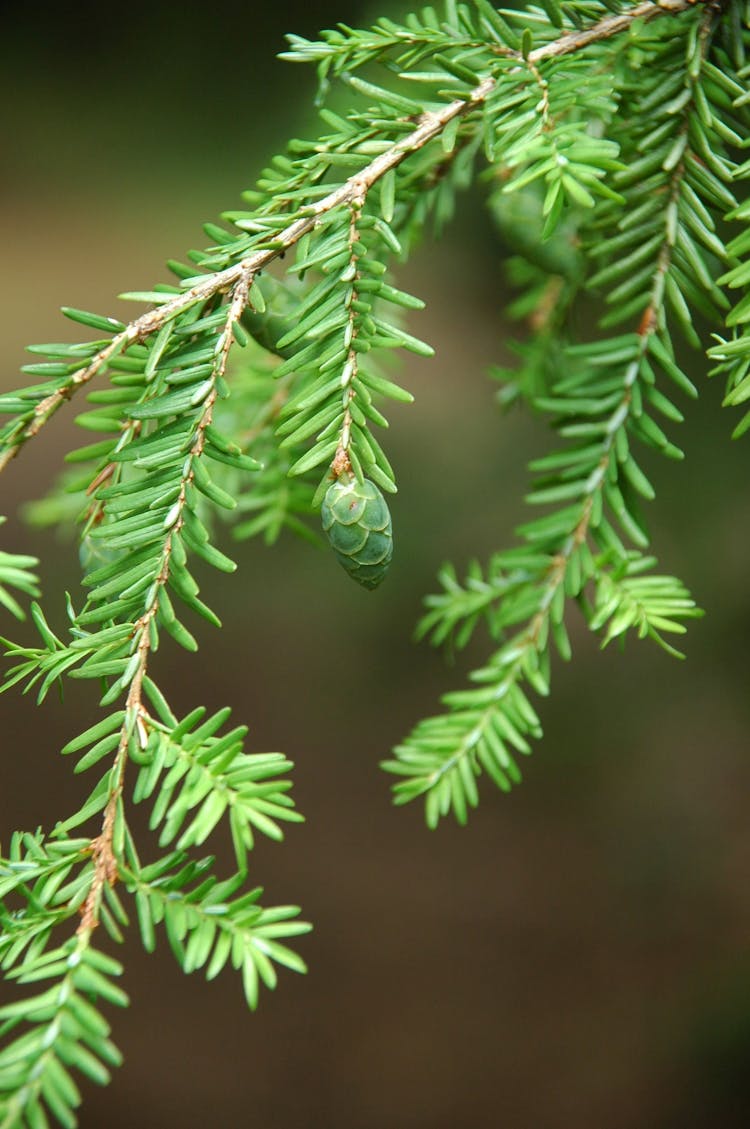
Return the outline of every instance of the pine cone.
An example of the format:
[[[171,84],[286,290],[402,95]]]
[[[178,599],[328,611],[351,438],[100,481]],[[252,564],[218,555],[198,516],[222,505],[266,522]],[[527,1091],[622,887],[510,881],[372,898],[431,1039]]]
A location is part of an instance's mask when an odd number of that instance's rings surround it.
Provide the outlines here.
[[[391,560],[393,548],[391,516],[385,499],[376,484],[366,479],[360,483],[353,475],[343,474],[328,487],[321,510],[323,528],[339,562],[356,581],[368,589],[375,589],[384,578]]]

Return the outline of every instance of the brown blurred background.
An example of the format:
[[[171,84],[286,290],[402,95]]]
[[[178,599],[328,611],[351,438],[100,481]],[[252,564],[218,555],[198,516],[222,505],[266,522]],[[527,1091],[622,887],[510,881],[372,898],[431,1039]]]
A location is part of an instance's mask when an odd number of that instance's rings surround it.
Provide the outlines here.
[[[402,278],[429,302],[411,325],[437,348],[436,360],[411,362],[403,377],[418,403],[393,412],[388,447],[402,486],[393,506],[397,551],[389,582],[374,595],[356,589],[329,557],[288,539],[269,554],[260,544],[228,547],[242,567],[229,581],[206,575],[204,591],[227,625],[221,634],[202,627],[197,658],[165,649],[155,670],[176,711],[229,704],[250,727],[253,749],[283,748],[296,763],[294,795],[308,822],[291,830],[284,845],[260,844],[251,877],[265,885],[267,903],[298,902],[316,930],[299,945],[311,967],[306,979],[287,974],[252,1016],[230,972],[211,985],[179,973],[163,940],[153,958],[143,955],[134,929],[123,952],[131,1009],[111,1017],[127,1063],[105,1091],[85,1086],[83,1128],[246,1126],[286,1129],[568,1129],[706,1129],[750,1124],[750,929],[746,640],[750,626],[747,443],[729,444],[733,418],[696,363],[703,400],[685,406],[684,465],[645,460],[659,490],[649,514],[661,567],[682,576],[709,615],[689,628],[687,663],[678,664],[647,643],[602,652],[572,616],[575,662],[554,672],[553,697],[541,707],[546,736],[525,766],[525,783],[507,798],[484,786],[481,807],[463,831],[448,823],[428,834],[419,807],[393,810],[378,760],[484,650],[483,638],[450,670],[432,650],[409,641],[421,602],[442,559],[465,562],[511,542],[526,482],[525,459],[549,443],[541,424],[520,412],[502,418],[484,371],[503,354],[505,294],[499,246],[476,195],[441,245],[427,245]],[[274,61],[286,30],[310,35],[340,19],[354,24],[380,13],[354,0],[277,5],[149,6],[141,3],[22,8],[6,24],[0,52],[0,95],[6,114],[2,160],[1,387],[14,386],[26,343],[74,333],[56,310],[62,303],[119,314],[115,293],[165,278],[162,261],[204,241],[199,224],[231,206],[288,134],[313,130],[313,72]],[[16,693],[3,698],[0,831],[50,824],[77,804],[84,786],[56,750],[97,715],[91,687],[68,683],[64,704],[51,697],[41,710]],[[3,476],[1,511],[9,514],[47,489],[67,448],[81,441],[70,412],[61,415]],[[4,545],[42,557],[50,620],[62,624],[61,579],[76,592],[76,548],[12,520]],[[2,626],[16,638],[29,628]]]

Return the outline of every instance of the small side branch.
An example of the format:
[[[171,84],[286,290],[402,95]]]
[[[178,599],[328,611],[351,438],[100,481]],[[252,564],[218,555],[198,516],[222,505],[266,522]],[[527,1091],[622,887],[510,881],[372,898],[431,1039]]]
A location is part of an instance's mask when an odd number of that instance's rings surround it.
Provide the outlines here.
[[[114,847],[115,825],[124,785],[129,745],[133,735],[145,747],[148,735],[148,713],[142,702],[142,690],[152,643],[152,624],[159,609],[159,594],[169,581],[173,542],[183,525],[188,487],[194,476],[193,463],[203,454],[206,430],[211,422],[218,391],[218,383],[225,373],[232,342],[234,329],[246,306],[253,275],[240,275],[233,289],[224,329],[218,338],[214,361],[213,384],[196,427],[196,434],[182,477],[179,494],[173,510],[173,520],[164,542],[159,572],[149,592],[147,605],[133,628],[133,644],[137,662],[131,678],[126,701],[125,713],[113,766],[112,782],[104,813],[101,831],[91,843],[90,849],[94,862],[92,883],[82,908],[78,934],[88,935],[98,924],[101,899],[105,886],[113,886],[118,877],[118,863]]]

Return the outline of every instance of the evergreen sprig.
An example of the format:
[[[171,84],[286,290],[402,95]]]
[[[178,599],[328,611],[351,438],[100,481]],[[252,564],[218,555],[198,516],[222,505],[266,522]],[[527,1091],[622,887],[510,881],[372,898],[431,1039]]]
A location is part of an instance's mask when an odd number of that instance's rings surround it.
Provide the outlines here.
[[[213,858],[189,859],[182,851],[174,853],[145,868],[123,869],[123,880],[135,899],[141,934],[146,951],[153,951],[156,941],[155,925],[163,924],[171,949],[186,974],[206,966],[206,977],[213,980],[228,963],[241,973],[246,1000],[253,1010],[257,1007],[260,981],[272,990],[278,981],[274,963],[299,972],[305,972],[305,964],[298,955],[277,939],[304,934],[308,929],[306,923],[295,920],[298,912],[293,905],[264,909],[257,902],[263,891],[260,887],[234,896],[243,884],[245,875],[239,873],[221,882],[211,872]]]
[[[95,1083],[104,1084],[110,1079],[110,1068],[121,1064],[121,1055],[109,1038],[109,1024],[93,1001],[101,1000],[109,1005],[126,1006],[128,998],[114,981],[123,971],[119,962],[93,948],[84,935],[34,958],[27,957],[10,975],[19,984],[50,984],[34,994],[0,1008],[0,1030],[5,1036],[25,1024],[24,1033],[15,1038],[0,1051],[0,1122],[4,1126],[28,1125],[32,1129],[49,1124],[49,1113],[63,1126],[76,1126],[75,1111],[81,1100],[80,1090],[72,1074],[73,1069]]]
[[[342,25],[313,42],[292,35],[284,58],[318,68],[320,136],[290,142],[235,209],[205,229],[211,245],[169,265],[174,281],[120,296],[148,307],[129,322],[66,307],[64,314],[96,335],[90,341],[36,345],[25,374],[36,382],[0,397],[0,470],[82,389],[89,402],[76,421],[93,439],[68,455],[71,468],[33,517],[78,526],[84,597],[67,599],[67,626],[54,629],[36,601],[30,606],[36,641],[2,641],[9,664],[2,689],[35,690],[38,702],[63,678],[95,680],[103,717],[62,747],[95,781],[78,808],[47,834],[16,833],[0,866],[0,962],[18,983],[46,982],[41,993],[0,1010],[10,1040],[0,1054],[0,1127],[74,1125],[79,1095],[72,1070],[101,1083],[118,1059],[98,1003],[122,1005],[118,963],[92,945],[100,924],[112,942],[121,941],[132,897],[144,945],[151,951],[161,925],[182,969],[216,976],[228,963],[241,973],[248,1004],[256,1007],[260,982],[275,987],[277,965],[303,972],[302,960],[283,942],[307,930],[295,907],[261,908],[259,889],[247,889],[248,856],[259,833],[279,840],[283,823],[297,820],[283,754],[245,752],[245,726],[228,728],[229,710],[173,712],[153,676],[161,645],[197,649],[196,622],[220,623],[200,594],[196,563],[230,574],[237,566],[219,545],[219,525],[273,543],[286,528],[318,541],[312,522],[322,505],[325,534],[347,572],[369,588],[381,582],[391,555],[391,523],[385,498],[397,479],[381,440],[388,402],[413,399],[382,364],[395,348],[430,356],[432,349],[410,330],[423,301],[397,286],[393,273],[432,225],[438,233],[453,214],[462,188],[488,182],[490,210],[511,259],[511,280],[520,292],[512,310],[529,324],[515,371],[497,370],[503,405],[522,399],[549,422],[557,444],[531,462],[533,517],[519,529],[520,544],[469,566],[465,581],[447,565],[417,631],[460,650],[482,624],[494,648],[466,688],[444,695],[443,711],[418,723],[387,762],[399,804],[423,796],[430,827],[451,811],[461,823],[478,801],[481,775],[506,791],[520,780],[519,762],[542,732],[532,697],[548,694],[554,652],[569,660],[569,603],[605,643],[633,632],[677,653],[669,640],[699,611],[681,580],[657,572],[642,507],[655,493],[641,463],[643,446],[680,459],[673,435],[681,397],[698,394],[681,360],[684,347],[705,347],[733,405],[750,399],[749,211],[739,186],[750,175],[747,83],[750,18],[745,2],[548,0],[519,11],[451,1],[362,31]],[[0,555],[0,602],[18,617],[23,609],[7,588],[38,598],[33,558]],[[129,803],[146,802],[162,856],[143,865],[128,822]],[[220,880],[211,858],[193,854],[222,826],[232,835],[236,869]],[[323,104],[333,83],[345,87],[352,108],[338,113]],[[592,333],[574,332],[582,302],[599,313]]]
[[[719,12],[708,8],[678,15],[686,34],[677,37],[673,25],[656,24],[620,55],[618,71],[612,68],[613,93],[616,79],[617,113],[601,120],[618,152],[612,191],[600,206],[580,195],[574,201],[591,212],[576,225],[591,260],[605,263],[585,280],[612,308],[601,317],[602,336],[587,344],[569,344],[550,394],[546,394],[543,350],[537,356],[535,408],[550,415],[567,446],[531,463],[536,477],[528,502],[554,509],[518,531],[536,556],[493,560],[489,584],[474,572],[464,588],[444,571],[446,589],[422,623],[438,642],[452,633],[464,642],[482,615],[500,648],[471,678],[479,686],[443,696],[447,711],[419,723],[384,767],[403,778],[394,786],[397,803],[424,795],[429,825],[452,810],[461,823],[478,800],[477,777],[486,772],[504,791],[521,778],[516,755],[526,753],[542,730],[524,685],[544,696],[549,692],[551,649],[567,660],[572,654],[564,617],[567,599],[577,600],[594,631],[610,621],[605,641],[632,628],[674,651],[661,634],[683,630],[681,620],[699,614],[683,585],[676,578],[639,575],[654,562],[642,554],[649,542],[639,502],[655,493],[631,449],[634,439],[676,458],[683,456],[654,416],[678,422],[682,414],[662,387],[667,382],[691,397],[698,393],[676,360],[672,334],[675,327],[694,345],[700,345],[691,309],[720,325],[729,306],[717,277],[730,254],[716,233],[724,212],[736,205],[729,185],[739,172],[731,150],[747,137],[747,125],[735,117],[740,85],[731,73],[731,62],[718,42]],[[554,215],[557,179],[542,162],[548,184],[541,212]],[[631,332],[609,332],[624,323],[633,325]],[[721,68],[711,61],[712,51],[719,54]]]

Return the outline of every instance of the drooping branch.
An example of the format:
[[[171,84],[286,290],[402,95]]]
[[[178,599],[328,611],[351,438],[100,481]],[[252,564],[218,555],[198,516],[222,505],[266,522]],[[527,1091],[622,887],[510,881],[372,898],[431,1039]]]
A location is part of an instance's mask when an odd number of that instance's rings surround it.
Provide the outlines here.
[[[661,231],[644,245],[651,262],[648,288],[634,314],[633,332],[622,341],[620,355],[613,358],[611,384],[601,402],[608,405],[602,419],[587,415],[583,428],[592,424],[585,469],[537,488],[531,500],[544,504],[576,498],[559,536],[539,534],[540,525],[522,528],[530,553],[541,553],[543,562],[528,565],[533,578],[517,581],[515,593],[499,590],[496,597],[507,626],[524,625],[507,637],[485,666],[469,677],[480,686],[443,695],[446,712],[420,721],[384,767],[401,778],[394,788],[397,803],[425,795],[427,822],[432,827],[451,804],[460,823],[465,820],[467,806],[476,804],[475,776],[483,769],[506,791],[516,770],[505,745],[527,754],[531,749],[526,737],[540,736],[541,727],[525,695],[524,683],[542,695],[549,691],[550,635],[565,658],[571,653],[562,617],[565,598],[581,598],[588,580],[600,584],[612,575],[606,566],[605,506],[609,506],[636,544],[648,543],[627,510],[612,468],[622,459],[617,449],[628,448],[628,432],[643,421],[642,405],[652,373],[649,361],[656,355],[665,322],[668,289],[678,235],[678,210],[690,159],[689,130],[700,74],[686,69],[684,98],[669,152],[679,155],[660,166],[665,179],[659,194],[662,204]],[[680,630],[668,615],[685,618],[699,613],[691,599],[667,583],[668,601],[660,605],[654,621],[666,631]],[[707,5],[699,23],[698,62],[705,61],[717,12]],[[564,390],[536,402],[541,409],[564,413]],[[592,409],[577,407],[583,399],[579,383],[573,387],[571,418]],[[601,617],[601,602],[586,616],[597,631],[613,613]],[[648,617],[642,608],[640,626],[671,653],[680,655],[653,631],[648,631]],[[589,540],[605,552],[601,564],[594,561]],[[621,567],[629,561],[624,548],[615,566]],[[650,577],[650,583],[664,583],[664,577]],[[626,626],[638,622],[631,611]],[[582,567],[581,552],[589,563]]]
[[[140,744],[145,747],[148,735],[148,715],[142,702],[143,686],[152,644],[151,627],[157,616],[160,594],[169,581],[173,542],[183,525],[188,489],[194,477],[194,461],[202,456],[206,440],[206,429],[210,426],[218,391],[218,383],[225,373],[235,327],[247,303],[252,275],[241,275],[234,286],[224,328],[218,339],[214,360],[213,383],[196,426],[196,435],[183,470],[178,497],[169,514],[169,524],[161,556],[161,567],[149,592],[144,610],[133,629],[133,647],[137,660],[129,684],[123,721],[113,767],[113,774],[100,832],[91,844],[94,869],[91,886],[83,906],[78,933],[89,934],[98,923],[100,901],[105,885],[113,886],[118,876],[118,866],[114,848],[115,823],[122,794],[130,741],[134,731]]]

